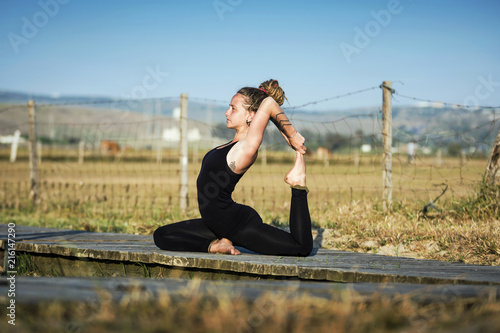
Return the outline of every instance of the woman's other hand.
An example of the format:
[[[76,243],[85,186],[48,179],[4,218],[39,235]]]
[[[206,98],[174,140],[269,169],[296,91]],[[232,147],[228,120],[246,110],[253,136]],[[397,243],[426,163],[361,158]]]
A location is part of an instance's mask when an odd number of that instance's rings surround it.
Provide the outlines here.
[[[290,138],[288,138],[282,131],[281,133],[282,135],[289,145],[291,147],[295,150],[302,154],[305,154],[307,149],[304,145],[305,141],[305,138],[298,132],[297,132]]]

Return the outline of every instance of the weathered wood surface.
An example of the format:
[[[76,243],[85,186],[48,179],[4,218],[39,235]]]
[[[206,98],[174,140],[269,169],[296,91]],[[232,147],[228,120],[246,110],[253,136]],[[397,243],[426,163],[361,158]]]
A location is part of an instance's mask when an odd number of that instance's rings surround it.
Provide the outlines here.
[[[256,277],[295,278],[307,280],[319,280],[341,282],[382,282],[428,284],[483,284],[500,285],[500,267],[471,265],[466,264],[358,253],[321,249],[316,249],[311,256],[305,258],[258,255],[245,250],[240,256],[217,255],[206,253],[174,252],[160,250],[154,244],[151,236],[91,232],[29,227],[17,225],[16,230],[16,252],[25,252],[31,255],[49,255],[57,257],[78,258],[84,261],[110,261],[120,263],[136,263],[150,267],[155,266],[244,274]],[[0,224],[0,237],[6,239],[7,228],[6,224]],[[6,242],[2,240],[0,248],[5,248]]]
[[[174,279],[101,278],[65,277],[16,277],[16,304],[37,304],[56,301],[67,302],[97,302],[103,299],[121,302],[125,297],[143,301],[155,301],[166,295],[172,300],[180,301],[193,296],[241,298],[252,301],[262,296],[272,294],[273,299],[282,298],[300,298],[304,296],[336,300],[366,301],[375,297],[382,297],[388,299],[398,299],[407,298],[418,303],[452,303],[458,300],[494,300],[500,298],[500,286],[458,285],[442,285],[400,284],[311,282],[298,280],[277,282],[260,280],[234,281],[221,281]],[[0,278],[0,304],[7,302],[7,290],[9,285],[6,278]]]

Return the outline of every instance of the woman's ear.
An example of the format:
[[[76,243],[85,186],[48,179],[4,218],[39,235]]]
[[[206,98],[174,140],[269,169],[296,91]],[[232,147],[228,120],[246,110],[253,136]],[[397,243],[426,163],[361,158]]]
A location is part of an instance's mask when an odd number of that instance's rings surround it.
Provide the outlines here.
[[[250,122],[252,121],[255,115],[255,112],[253,111],[249,111],[249,114],[247,118],[247,121]]]

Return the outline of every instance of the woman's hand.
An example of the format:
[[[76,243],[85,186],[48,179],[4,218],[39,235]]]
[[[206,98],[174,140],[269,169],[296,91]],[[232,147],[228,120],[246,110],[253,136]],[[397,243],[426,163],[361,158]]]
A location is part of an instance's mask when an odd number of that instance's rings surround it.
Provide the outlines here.
[[[297,132],[290,138],[289,138],[282,132],[280,132],[291,148],[292,148],[302,154],[305,154],[307,149],[304,145],[305,141],[305,138],[298,132]]]
[[[298,151],[302,155],[306,153],[306,148],[304,145],[305,140],[303,136],[295,130],[291,123],[282,109],[272,97],[266,97],[261,104],[258,111],[257,111],[250,127],[252,131],[252,127],[256,121],[262,115],[267,115],[267,118],[265,119],[265,123],[262,128],[262,134],[268,121],[271,120],[277,127],[287,142],[294,150]],[[291,135],[289,138],[286,134]],[[260,140],[259,145],[260,145],[262,140]],[[292,132],[292,134],[287,132]]]
[[[304,146],[305,140],[305,138],[298,132],[297,132],[290,138],[288,138],[289,141],[291,146],[297,151],[303,155],[306,153],[306,147]]]

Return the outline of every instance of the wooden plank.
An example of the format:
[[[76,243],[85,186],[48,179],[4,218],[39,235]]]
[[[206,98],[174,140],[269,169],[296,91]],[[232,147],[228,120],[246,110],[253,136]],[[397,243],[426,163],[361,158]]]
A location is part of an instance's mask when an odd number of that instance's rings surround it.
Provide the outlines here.
[[[175,279],[102,278],[60,277],[56,279],[52,277],[16,277],[16,304],[40,304],[57,301],[68,302],[94,302],[104,295],[115,302],[119,302],[125,297],[133,295],[144,302],[157,300],[161,295],[166,293],[174,300],[179,300],[189,299],[190,295],[203,296],[226,296],[230,298],[243,298],[249,300],[254,300],[263,295],[269,293],[289,298],[300,298],[304,296],[318,298],[338,300],[348,298],[355,301],[373,300],[373,295],[378,295],[387,299],[409,297],[415,302],[423,303],[438,302],[442,305],[462,299],[473,298],[477,300],[482,299],[500,299],[500,286],[444,285],[425,286],[417,284],[389,284],[383,285],[371,283],[345,283],[290,281],[279,282],[262,280],[226,281]],[[0,282],[0,303],[6,303],[8,285],[4,277]]]
[[[74,259],[145,265],[149,268],[164,267],[187,269],[191,272],[211,271],[226,272],[228,276],[245,274],[256,277],[293,278],[308,280],[320,280],[342,282],[393,282],[435,284],[487,284],[500,285],[500,267],[471,265],[467,264],[358,253],[321,249],[315,249],[311,256],[303,258],[259,255],[242,249],[242,255],[238,256],[218,255],[206,253],[174,252],[160,250],[154,244],[150,236],[76,231],[20,226],[16,226],[16,252],[25,252],[32,256],[41,255]],[[7,225],[0,224],[0,235],[6,235]],[[0,247],[4,249],[5,243],[1,242]]]

